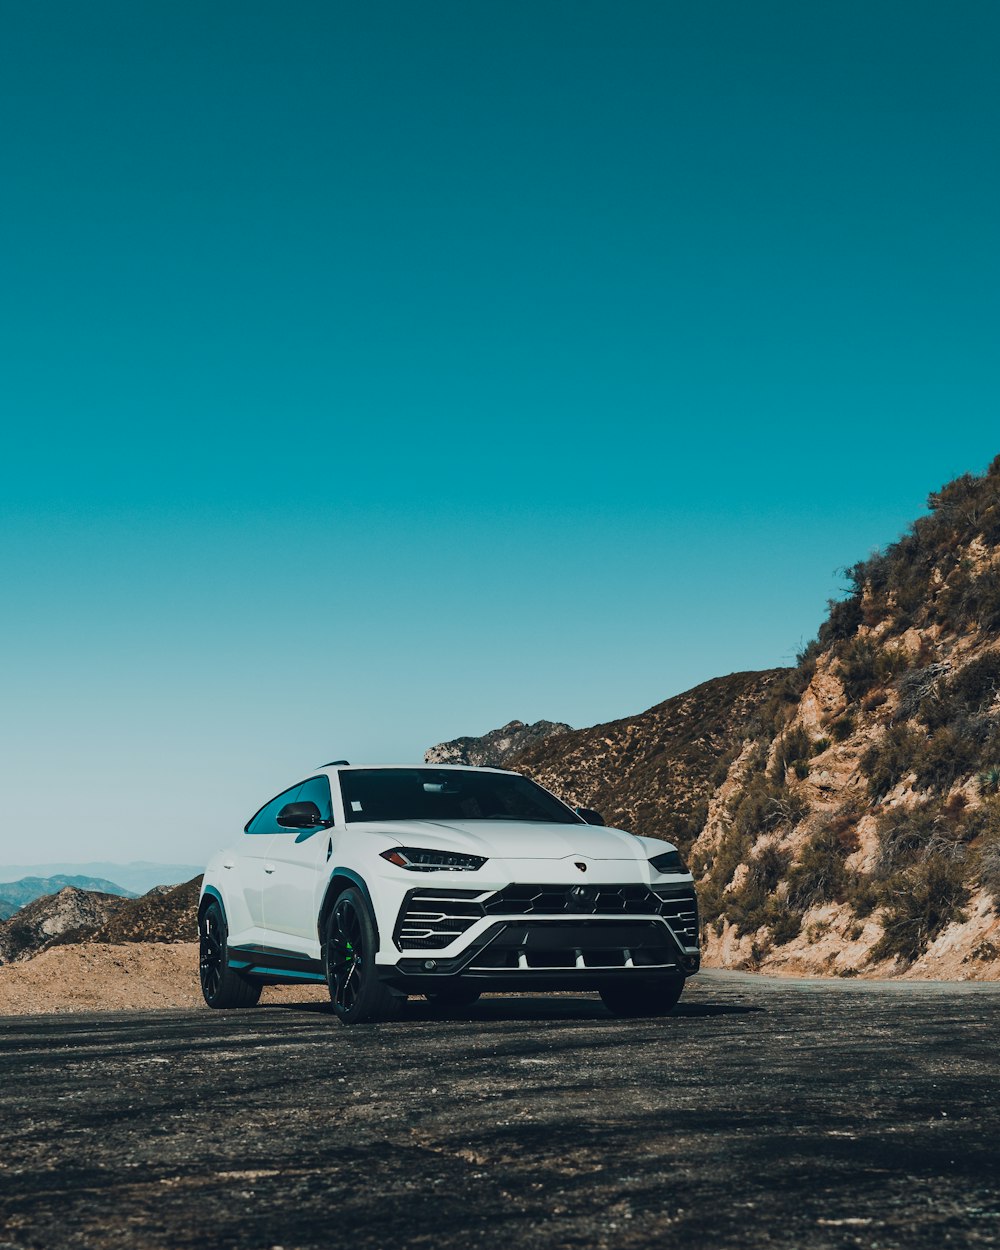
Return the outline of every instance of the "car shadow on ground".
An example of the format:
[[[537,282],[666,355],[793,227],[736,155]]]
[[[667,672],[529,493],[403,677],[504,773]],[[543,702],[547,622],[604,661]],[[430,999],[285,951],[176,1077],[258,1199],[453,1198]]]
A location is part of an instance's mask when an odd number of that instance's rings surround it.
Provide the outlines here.
[[[447,1020],[478,1022],[525,1021],[539,1020],[554,1021],[584,1020],[597,1022],[617,1019],[597,997],[497,995],[485,998],[469,1007],[447,1009],[434,1006],[422,998],[409,998],[402,1021]],[[678,1004],[665,1018],[697,1018],[764,1013],[765,1007],[744,1004],[691,1002]],[[265,1004],[259,1009],[333,1015],[332,1005],[326,1002],[309,1001],[300,1003],[288,1002]]]

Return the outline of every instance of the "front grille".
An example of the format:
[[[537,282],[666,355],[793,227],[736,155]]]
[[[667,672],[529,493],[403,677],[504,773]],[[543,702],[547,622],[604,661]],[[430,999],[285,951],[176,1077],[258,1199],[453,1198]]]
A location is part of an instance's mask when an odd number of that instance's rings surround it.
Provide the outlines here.
[[[487,915],[548,915],[568,913],[576,915],[656,915],[661,901],[648,887],[642,884],[602,885],[581,884],[572,886],[519,884],[509,886],[491,896],[485,905]]]
[[[514,884],[496,892],[446,888],[411,890],[404,900],[393,937],[399,949],[444,949],[464,933],[478,920],[488,917],[525,916],[662,916],[683,947],[697,949],[697,902],[691,886],[661,886],[656,891],[641,883],[580,885]]]

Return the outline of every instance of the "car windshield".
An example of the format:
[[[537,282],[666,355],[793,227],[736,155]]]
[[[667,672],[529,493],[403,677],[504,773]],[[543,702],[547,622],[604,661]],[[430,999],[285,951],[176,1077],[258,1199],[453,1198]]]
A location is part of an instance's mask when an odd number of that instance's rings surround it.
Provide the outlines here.
[[[512,774],[426,768],[374,768],[343,771],[340,776],[346,821],[427,820],[433,821],[470,820],[505,820],[568,824],[586,823],[573,811],[531,780]]]

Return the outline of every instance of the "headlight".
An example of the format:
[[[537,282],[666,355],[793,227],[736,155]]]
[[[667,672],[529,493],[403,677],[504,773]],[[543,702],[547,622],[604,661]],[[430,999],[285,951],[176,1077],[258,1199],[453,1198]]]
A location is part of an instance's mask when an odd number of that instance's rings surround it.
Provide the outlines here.
[[[414,848],[394,848],[381,853],[382,858],[399,867],[414,871],[454,870],[461,871],[476,871],[488,861],[485,857]]]
[[[688,873],[688,868],[680,854],[677,850],[670,850],[650,859],[649,862],[654,869],[661,874],[676,873]]]

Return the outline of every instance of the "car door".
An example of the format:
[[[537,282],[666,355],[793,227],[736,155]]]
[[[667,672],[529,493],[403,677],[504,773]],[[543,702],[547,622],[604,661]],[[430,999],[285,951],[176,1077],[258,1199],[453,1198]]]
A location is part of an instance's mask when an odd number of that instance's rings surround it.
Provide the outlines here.
[[[272,842],[279,829],[276,818],[282,807],[293,801],[302,785],[298,784],[274,798],[264,805],[246,825],[240,855],[231,863],[224,863],[224,868],[233,872],[232,885],[228,893],[231,900],[229,910],[240,917],[236,924],[230,917],[230,940],[233,945],[259,945],[265,942],[265,925],[263,911],[264,884],[269,874],[269,853]]]
[[[269,843],[265,867],[263,909],[267,944],[273,948],[306,955],[315,958],[319,956],[317,917],[332,855],[334,830],[323,826],[309,829],[279,829]],[[329,780],[325,774],[303,782],[294,797],[286,802],[315,802],[323,821],[332,821],[333,815]]]

